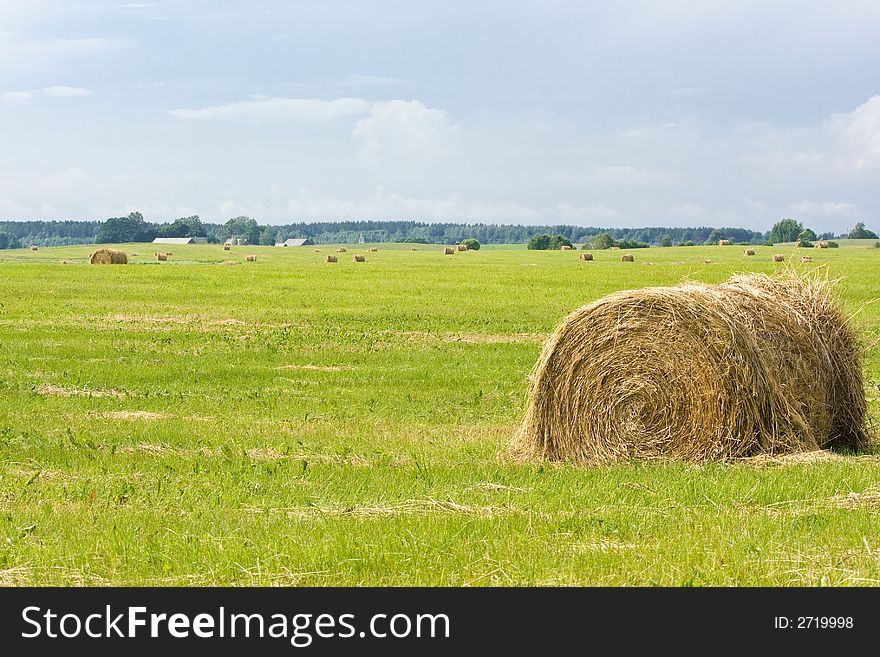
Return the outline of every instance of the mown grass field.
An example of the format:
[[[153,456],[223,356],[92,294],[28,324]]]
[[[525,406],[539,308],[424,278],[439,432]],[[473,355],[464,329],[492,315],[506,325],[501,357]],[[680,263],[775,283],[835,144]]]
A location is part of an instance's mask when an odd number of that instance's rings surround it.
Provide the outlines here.
[[[14,585],[880,585],[880,456],[870,454],[714,464],[632,464],[594,470],[566,465],[512,464],[499,457],[524,412],[527,379],[545,338],[566,313],[613,290],[694,280],[717,282],[736,271],[773,271],[770,255],[783,247],[756,247],[757,256],[746,258],[741,247],[680,247],[634,251],[635,263],[620,263],[620,251],[596,252],[594,263],[579,262],[577,253],[493,249],[443,256],[435,246],[385,246],[361,263],[352,263],[353,246],[332,266],[322,261],[335,247],[284,249],[270,247],[166,246],[123,245],[139,255],[126,267],[86,265],[91,246],[0,252],[0,584]],[[865,334],[867,393],[875,416],[880,412],[880,303],[880,250],[867,243],[807,252],[815,262],[795,267],[827,269]],[[168,263],[153,263],[155,250],[173,251]],[[786,246],[787,266],[801,254]]]

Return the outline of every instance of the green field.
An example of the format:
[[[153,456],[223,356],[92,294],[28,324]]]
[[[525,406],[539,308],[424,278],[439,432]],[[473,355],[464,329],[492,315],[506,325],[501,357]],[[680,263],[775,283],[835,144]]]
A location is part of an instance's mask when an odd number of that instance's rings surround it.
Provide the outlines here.
[[[568,312],[613,290],[694,281],[718,282],[734,272],[827,268],[865,337],[867,394],[875,417],[880,409],[880,303],[880,251],[867,242],[830,250],[806,249],[814,261],[803,265],[795,247],[754,247],[758,255],[745,258],[742,246],[636,249],[634,263],[620,263],[620,251],[595,252],[595,262],[580,262],[577,252],[541,252],[496,248],[444,256],[436,246],[383,245],[362,264],[350,259],[366,246],[351,246],[335,266],[322,261],[335,247],[304,248],[122,245],[132,256],[130,266],[88,266],[88,246],[0,252],[0,583],[12,585],[880,585],[880,456],[870,454],[706,464],[633,464],[597,469],[554,464],[511,464],[499,456],[524,413],[528,377],[546,337]],[[174,252],[168,262],[154,263],[156,250]],[[770,255],[785,252],[786,265],[771,264]]]

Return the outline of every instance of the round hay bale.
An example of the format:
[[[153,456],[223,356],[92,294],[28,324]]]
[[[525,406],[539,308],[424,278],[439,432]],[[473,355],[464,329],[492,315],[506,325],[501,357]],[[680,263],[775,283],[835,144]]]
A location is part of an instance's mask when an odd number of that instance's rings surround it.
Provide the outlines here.
[[[815,248],[825,249],[829,248],[829,245],[827,241],[817,241],[814,245]]]
[[[227,244],[225,244],[224,243],[223,248],[226,251],[230,251],[231,249],[231,245]]]
[[[411,251],[418,251],[418,248],[416,247],[411,247]]]
[[[378,252],[378,248],[376,247],[371,247],[369,250],[369,252],[374,252],[372,253]]]
[[[812,262],[812,257],[810,256],[801,256],[801,262]]]
[[[626,254],[621,257],[621,261],[624,262],[634,262],[634,256],[631,254]]]
[[[327,255],[325,259],[325,262],[330,263],[337,263],[338,259],[337,256],[333,255]]]
[[[316,253],[320,253],[323,251],[320,249],[314,249],[314,252]]]
[[[593,261],[593,254],[588,252],[586,253],[582,253],[580,256],[580,260],[585,261]]]
[[[719,246],[727,246],[731,244],[730,240],[725,239],[721,239],[717,242]]]
[[[772,257],[772,262],[784,262],[785,259],[783,254],[774,254]]]
[[[34,252],[38,251],[38,247],[36,246],[31,246],[30,249],[33,253]]]
[[[167,261],[167,255],[163,253],[157,253],[156,255],[157,261]]]
[[[256,262],[257,260],[257,256],[252,254],[250,255],[246,255],[246,261],[249,262]]]
[[[444,247],[443,250],[444,255],[453,255],[455,251],[454,250],[453,248],[449,247]]]
[[[747,256],[753,256],[755,255],[755,251],[752,249],[748,249],[744,250],[744,255]]]
[[[337,253],[344,253],[348,250],[346,248],[342,247],[336,249]]]
[[[365,262],[365,256],[360,254],[354,254],[353,257],[353,261],[356,262]]]
[[[842,447],[861,450],[871,444],[865,424],[866,404],[857,337],[833,297],[828,280],[789,273],[772,277],[761,274],[734,277],[718,285],[693,284],[617,292],[585,306],[566,317],[547,341],[532,376],[526,417],[514,440],[512,454],[521,459],[570,460],[590,465],[637,459],[675,459],[699,461]]]
[[[127,264],[128,262],[127,256],[124,252],[115,249],[101,248],[92,253],[90,257],[90,264]]]
[[[572,250],[572,247],[567,245],[561,245],[559,250],[566,251]]]
[[[456,247],[457,251],[462,252],[468,251],[469,250],[467,245],[463,244],[457,244]]]

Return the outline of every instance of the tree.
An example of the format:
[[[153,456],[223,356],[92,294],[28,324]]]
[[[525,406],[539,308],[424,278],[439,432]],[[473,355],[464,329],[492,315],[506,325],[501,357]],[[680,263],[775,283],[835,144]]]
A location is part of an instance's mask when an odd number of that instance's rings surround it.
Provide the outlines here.
[[[259,244],[266,246],[271,246],[276,243],[277,229],[273,228],[269,226],[265,226],[262,230],[259,235]]]
[[[723,232],[718,229],[713,229],[709,234],[705,241],[705,245],[717,245],[721,239],[725,239]]]
[[[261,231],[256,221],[246,216],[240,216],[229,219],[224,225],[225,231],[225,238],[235,238],[249,244],[259,244]]]
[[[608,232],[603,232],[594,236],[594,237],[584,244],[583,248],[586,249],[588,248],[596,250],[602,250],[609,249],[615,245],[615,241]]]
[[[785,242],[795,242],[800,234],[804,232],[804,228],[800,222],[790,218],[784,218],[775,224],[771,229],[767,241],[774,243]]]
[[[0,250],[4,250],[9,248],[10,238],[9,234],[5,232],[0,232]]]
[[[878,239],[878,235],[872,231],[866,229],[864,223],[860,221],[850,231],[847,236],[848,239]]]
[[[819,239],[816,234],[813,230],[809,228],[805,228],[803,232],[800,236],[800,239],[808,241],[813,242],[817,241]]]
[[[551,237],[549,242],[548,249],[553,250],[559,250],[563,246],[573,247],[573,245],[571,241],[563,235],[557,234]]]
[[[480,242],[477,239],[471,238],[461,241],[462,244],[468,247],[468,250],[479,250],[481,246]]]
[[[140,212],[131,212],[128,216],[108,218],[98,229],[95,239],[96,243],[150,242],[157,236],[156,228],[146,223]]]
[[[671,247],[672,245],[672,240],[671,236],[667,233],[662,236],[660,242],[660,246],[665,247]]]
[[[534,250],[548,250],[552,236],[545,234],[532,236],[527,245],[527,249]]]

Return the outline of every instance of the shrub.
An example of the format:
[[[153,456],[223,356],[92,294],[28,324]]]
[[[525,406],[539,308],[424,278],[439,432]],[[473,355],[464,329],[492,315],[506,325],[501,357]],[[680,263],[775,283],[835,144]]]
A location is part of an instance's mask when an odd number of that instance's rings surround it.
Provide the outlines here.
[[[694,242],[690,240],[684,242],[679,246],[688,246],[686,247],[694,246]]]
[[[831,248],[839,248],[839,243],[835,241],[829,241],[828,243],[828,247]]]
[[[479,250],[481,246],[480,242],[476,239],[471,238],[469,239],[465,239],[460,243],[468,247],[468,250]]]
[[[548,234],[534,235],[529,241],[527,245],[527,249],[532,250],[548,250],[551,238]]]

